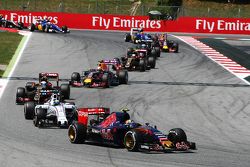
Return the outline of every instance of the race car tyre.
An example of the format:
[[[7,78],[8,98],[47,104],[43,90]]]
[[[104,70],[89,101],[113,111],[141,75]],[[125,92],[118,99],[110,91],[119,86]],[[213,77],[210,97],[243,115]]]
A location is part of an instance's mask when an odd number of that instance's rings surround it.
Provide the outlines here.
[[[138,151],[139,147],[138,138],[138,133],[137,135],[136,131],[130,130],[132,131],[129,131],[125,134],[124,139],[124,144],[125,148],[129,151],[134,151],[132,152]]]
[[[60,92],[61,94],[62,100],[69,99],[70,99],[70,88],[69,84],[61,84],[60,88]]]
[[[127,84],[128,82],[128,71],[126,70],[123,70],[119,71],[118,75],[119,79],[119,83],[122,84]]]
[[[24,115],[25,119],[30,120],[32,120],[34,118],[35,104],[33,101],[29,101],[31,102],[26,102],[24,106]]]
[[[36,114],[33,119],[33,123],[35,127],[38,127],[39,125],[39,121],[41,121],[37,118]]]
[[[130,34],[126,34],[125,37],[125,42],[130,42],[131,40],[131,35]]]
[[[144,72],[146,69],[146,63],[142,58],[139,62],[139,68],[141,72]]]
[[[32,23],[30,26],[30,30],[32,33],[35,29],[35,24]]]
[[[73,72],[71,76],[71,81],[74,82],[80,82],[81,76],[80,78],[80,73],[76,72]]]
[[[87,129],[84,125],[80,124],[76,121],[75,121],[69,126],[68,130],[68,134],[69,140],[71,143],[77,144],[84,143],[86,139],[87,133]]]
[[[178,53],[179,51],[179,46],[177,42],[175,48],[176,48],[175,53]]]
[[[152,49],[150,56],[153,57],[157,57],[157,53],[156,49]]]
[[[25,88],[26,86],[26,90],[29,91],[34,91],[35,89],[34,84],[36,83],[32,82],[27,82]]]
[[[161,52],[160,51],[160,47],[155,47],[156,55],[158,57],[160,57]]]
[[[19,104],[21,103],[18,101],[18,98],[24,98],[26,96],[25,89],[26,88],[20,87],[17,88],[16,97],[16,103]]]
[[[44,31],[47,33],[49,33],[49,25],[46,25]]]
[[[108,88],[109,88],[111,83],[110,82],[110,78],[108,73],[104,73],[106,74],[103,74],[102,78],[102,82],[106,83],[105,84],[105,86],[103,87]]]
[[[151,68],[155,68],[156,62],[156,61],[155,57],[149,57],[148,59],[148,63],[150,67]]]
[[[62,28],[61,28],[64,33],[67,33],[68,31],[68,27],[66,26],[62,26]]]
[[[187,140],[187,138],[186,134],[183,129],[179,128],[175,128],[170,130],[168,135],[168,139],[175,144],[179,142],[185,141],[184,142],[188,141]]]
[[[46,119],[47,114],[47,110],[42,108],[37,108],[36,111],[35,115],[39,120],[42,119]]]
[[[18,27],[19,25],[18,29],[20,30],[24,29],[24,23],[22,22],[18,22]]]
[[[4,27],[7,28],[9,27],[9,22],[7,20],[4,24]]]

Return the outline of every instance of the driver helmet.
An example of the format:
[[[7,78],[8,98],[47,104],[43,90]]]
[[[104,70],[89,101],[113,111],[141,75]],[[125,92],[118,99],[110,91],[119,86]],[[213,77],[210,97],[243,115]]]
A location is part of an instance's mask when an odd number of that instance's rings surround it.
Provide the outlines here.
[[[129,119],[125,121],[125,124],[129,124],[133,122],[131,119]]]
[[[43,81],[47,82],[48,80],[46,76],[43,76],[41,79],[41,81]]]
[[[0,14],[0,19],[3,18],[3,14]]]
[[[41,81],[41,85],[43,89],[44,87],[44,90],[47,86],[47,82],[45,81]]]
[[[141,48],[145,49],[147,47],[145,46],[147,45],[143,44],[142,43]]]
[[[53,106],[58,105],[60,104],[60,101],[57,99],[53,99],[52,105],[55,105]]]

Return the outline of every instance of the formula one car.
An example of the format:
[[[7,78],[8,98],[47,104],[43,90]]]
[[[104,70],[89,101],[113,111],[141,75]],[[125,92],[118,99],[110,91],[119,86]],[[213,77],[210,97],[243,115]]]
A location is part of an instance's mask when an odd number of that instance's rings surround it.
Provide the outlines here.
[[[162,52],[173,52],[177,53],[179,50],[179,44],[176,42],[172,40],[167,40],[167,34],[161,34],[158,36],[159,44],[160,42],[160,47]]]
[[[77,116],[76,107],[74,103],[60,102],[60,98],[58,93],[53,93],[48,101],[43,104],[39,105],[35,105],[35,103],[31,101],[30,102],[26,102],[24,106],[24,113],[25,119],[33,119],[33,122],[36,127],[56,126],[59,127],[67,127],[75,118]]]
[[[3,18],[2,14],[0,14],[0,27],[9,28],[16,28],[20,30],[24,29],[25,27],[23,23],[21,22],[16,22],[9,20],[5,20],[7,19]]]
[[[125,34],[125,39],[124,37],[125,42],[131,42],[137,44],[137,43],[146,42],[152,42],[152,36],[150,34],[146,33],[144,33],[142,28],[131,28],[131,29],[130,33]]]
[[[122,67],[129,70],[134,70],[145,71],[146,69],[155,68],[156,62],[156,56],[146,48],[145,44],[142,44],[142,45],[136,48],[128,48],[126,56],[125,56],[121,58],[122,62]]]
[[[32,82],[27,82],[25,87],[18,87],[16,93],[16,104],[24,104],[24,102],[31,101],[33,101],[39,104],[41,104],[45,102],[50,97],[52,93],[59,93],[60,95],[61,100],[68,99],[70,98],[70,88],[68,84],[61,84],[59,87],[59,74],[57,73],[39,73],[39,81],[38,83]],[[51,81],[56,82],[56,85],[53,86],[51,82]]]
[[[118,67],[117,64],[111,61],[105,60],[106,61],[103,60],[99,62],[98,67],[97,69],[92,69],[83,72],[82,76],[77,72],[73,72],[71,76],[71,80],[70,80],[69,84],[74,87],[83,87],[81,86],[90,87],[100,87],[107,88],[111,86],[116,86],[120,84],[127,84],[128,82],[128,74],[127,70],[124,70]]]
[[[54,24],[48,20],[46,19],[42,20],[38,20],[34,23],[31,23],[30,27],[30,31],[32,32],[36,30],[42,31],[45,32],[57,32],[67,33],[71,32],[69,31],[67,26],[62,26],[62,28],[61,28],[55,24]]]
[[[155,127],[151,126],[147,123],[144,125],[131,121],[126,109],[121,112],[114,112],[109,114],[110,110],[107,108],[79,108],[78,111],[78,119],[71,124],[68,129],[68,135],[70,143],[83,143],[88,141],[93,142],[112,145],[121,147],[125,147],[129,151],[141,151],[145,150],[150,151],[161,151],[165,152],[172,151],[185,151],[191,149],[196,149],[195,143],[187,141],[187,137],[184,131],[179,128],[171,129],[167,135],[164,134]]]

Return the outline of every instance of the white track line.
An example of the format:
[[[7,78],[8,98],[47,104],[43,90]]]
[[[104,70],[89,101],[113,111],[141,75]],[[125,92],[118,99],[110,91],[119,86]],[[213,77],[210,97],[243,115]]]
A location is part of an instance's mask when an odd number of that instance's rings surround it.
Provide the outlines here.
[[[189,36],[179,36],[171,35],[177,38],[194,48],[199,51],[204,55],[224,68],[239,78],[247,84],[249,84],[250,86],[250,82],[249,82],[243,78],[250,76],[250,70],[249,70],[233,61],[219,52],[215,50],[201,42],[194,38]]]
[[[12,68],[7,78],[8,79],[0,79],[0,100],[3,94],[7,84],[8,84],[9,80],[9,79],[12,75],[20,59],[22,54],[23,54],[24,49],[25,49],[30,38],[32,33],[29,32],[29,33],[25,31],[19,31],[19,34],[27,36],[27,38],[23,45],[18,54],[18,58],[17,56],[15,63]]]

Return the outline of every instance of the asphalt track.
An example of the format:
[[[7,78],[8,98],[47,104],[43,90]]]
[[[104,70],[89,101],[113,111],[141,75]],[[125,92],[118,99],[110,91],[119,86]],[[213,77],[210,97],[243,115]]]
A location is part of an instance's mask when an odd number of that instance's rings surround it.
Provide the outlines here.
[[[170,128],[181,127],[186,131],[189,140],[197,143],[198,151],[179,153],[152,153],[130,152],[124,149],[88,144],[77,145],[69,143],[66,129],[39,129],[34,127],[31,121],[25,121],[23,114],[23,106],[15,106],[15,94],[16,88],[25,84],[26,80],[10,80],[0,101],[0,167],[6,167],[33,166],[37,167],[78,166],[86,166],[91,167],[104,166],[112,167],[149,166],[182,166],[236,167],[245,167],[250,165],[250,130],[250,97],[248,93],[250,89],[240,80],[180,40],[180,54],[162,54],[157,63],[155,69],[145,72],[129,72],[129,84],[106,89],[71,88],[72,98],[79,107],[88,107],[99,106],[110,107],[114,112],[125,106],[131,109],[131,115],[133,119],[142,123],[149,122],[158,126],[162,130],[167,133]],[[69,78],[72,72],[96,67],[97,61],[104,58],[110,58],[122,56],[130,44],[123,42],[123,33],[79,31],[73,31],[69,34],[57,34],[33,33],[25,50],[14,72],[12,77],[37,77],[38,73],[43,71],[52,72],[59,72],[61,78]]]

